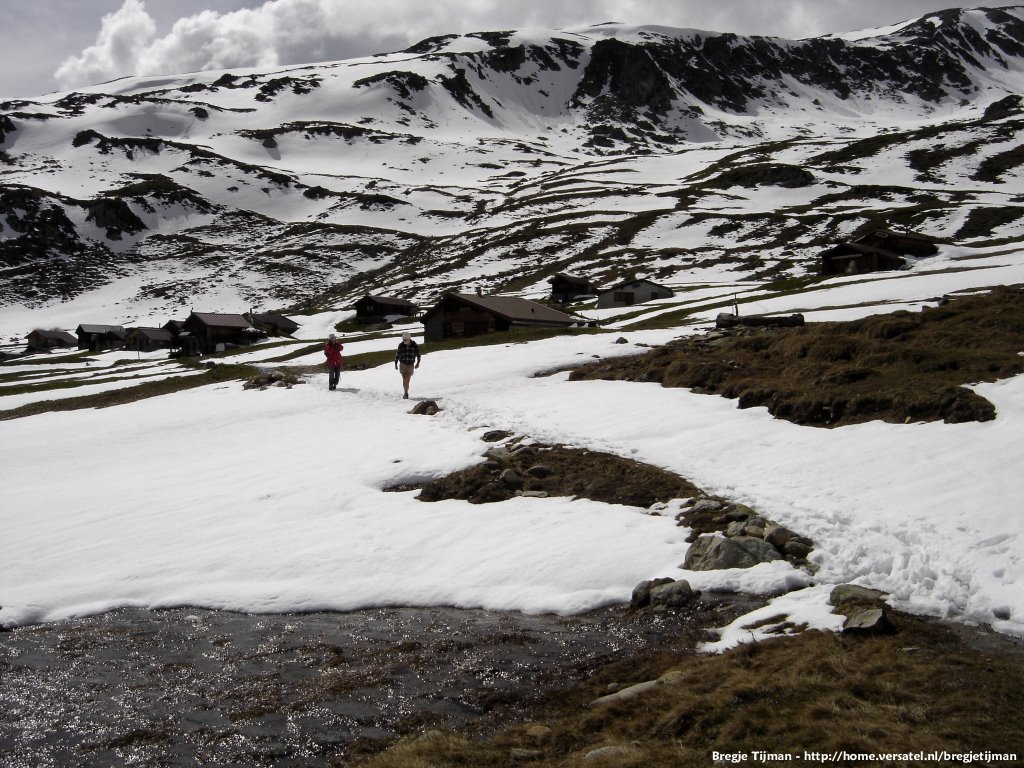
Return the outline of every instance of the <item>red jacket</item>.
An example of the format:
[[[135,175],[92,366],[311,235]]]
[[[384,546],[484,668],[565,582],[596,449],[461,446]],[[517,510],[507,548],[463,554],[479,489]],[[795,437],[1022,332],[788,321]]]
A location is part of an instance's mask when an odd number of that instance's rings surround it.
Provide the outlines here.
[[[342,367],[342,355],[343,345],[337,341],[329,341],[325,344],[324,353],[326,357],[328,367]]]

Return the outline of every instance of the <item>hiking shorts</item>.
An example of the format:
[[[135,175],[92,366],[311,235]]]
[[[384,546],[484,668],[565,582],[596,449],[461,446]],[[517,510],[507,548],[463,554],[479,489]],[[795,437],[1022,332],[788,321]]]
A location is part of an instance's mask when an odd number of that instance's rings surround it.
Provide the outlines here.
[[[399,370],[402,376],[412,376],[415,369],[415,365],[410,363],[399,363]]]

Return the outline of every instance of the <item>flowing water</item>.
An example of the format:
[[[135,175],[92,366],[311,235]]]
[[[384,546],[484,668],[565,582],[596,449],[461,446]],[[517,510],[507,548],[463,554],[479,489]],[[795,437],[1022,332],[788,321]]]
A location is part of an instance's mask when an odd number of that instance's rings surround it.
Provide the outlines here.
[[[398,735],[488,722],[498,724],[524,717],[530,704],[581,679],[598,666],[648,649],[691,647],[696,617],[685,613],[627,616],[622,608],[610,608],[575,617],[439,608],[392,608],[343,613],[252,615],[183,608],[157,611],[128,609],[88,618],[20,628],[0,634],[0,764],[8,768],[67,768],[71,766],[340,766],[352,753],[379,750]]]

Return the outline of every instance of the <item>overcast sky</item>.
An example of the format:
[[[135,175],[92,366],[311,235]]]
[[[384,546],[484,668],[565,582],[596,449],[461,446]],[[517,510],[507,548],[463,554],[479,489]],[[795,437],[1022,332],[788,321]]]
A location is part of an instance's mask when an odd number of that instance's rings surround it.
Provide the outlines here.
[[[341,59],[400,49],[428,36],[446,33],[529,27],[563,28],[612,21],[796,38],[882,26],[944,8],[1015,5],[1020,2],[957,3],[933,0],[0,0],[0,98],[25,97],[92,84],[131,74],[165,74],[249,66],[269,66]]]

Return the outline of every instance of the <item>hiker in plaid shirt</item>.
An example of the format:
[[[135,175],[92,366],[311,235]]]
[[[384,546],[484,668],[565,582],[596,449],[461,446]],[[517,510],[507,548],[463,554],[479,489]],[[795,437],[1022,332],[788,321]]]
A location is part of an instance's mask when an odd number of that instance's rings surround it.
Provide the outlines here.
[[[420,364],[421,356],[417,343],[411,339],[411,333],[405,332],[402,337],[402,341],[398,346],[395,361],[395,368],[401,372],[404,392],[403,399],[408,399],[410,381],[414,371]]]

